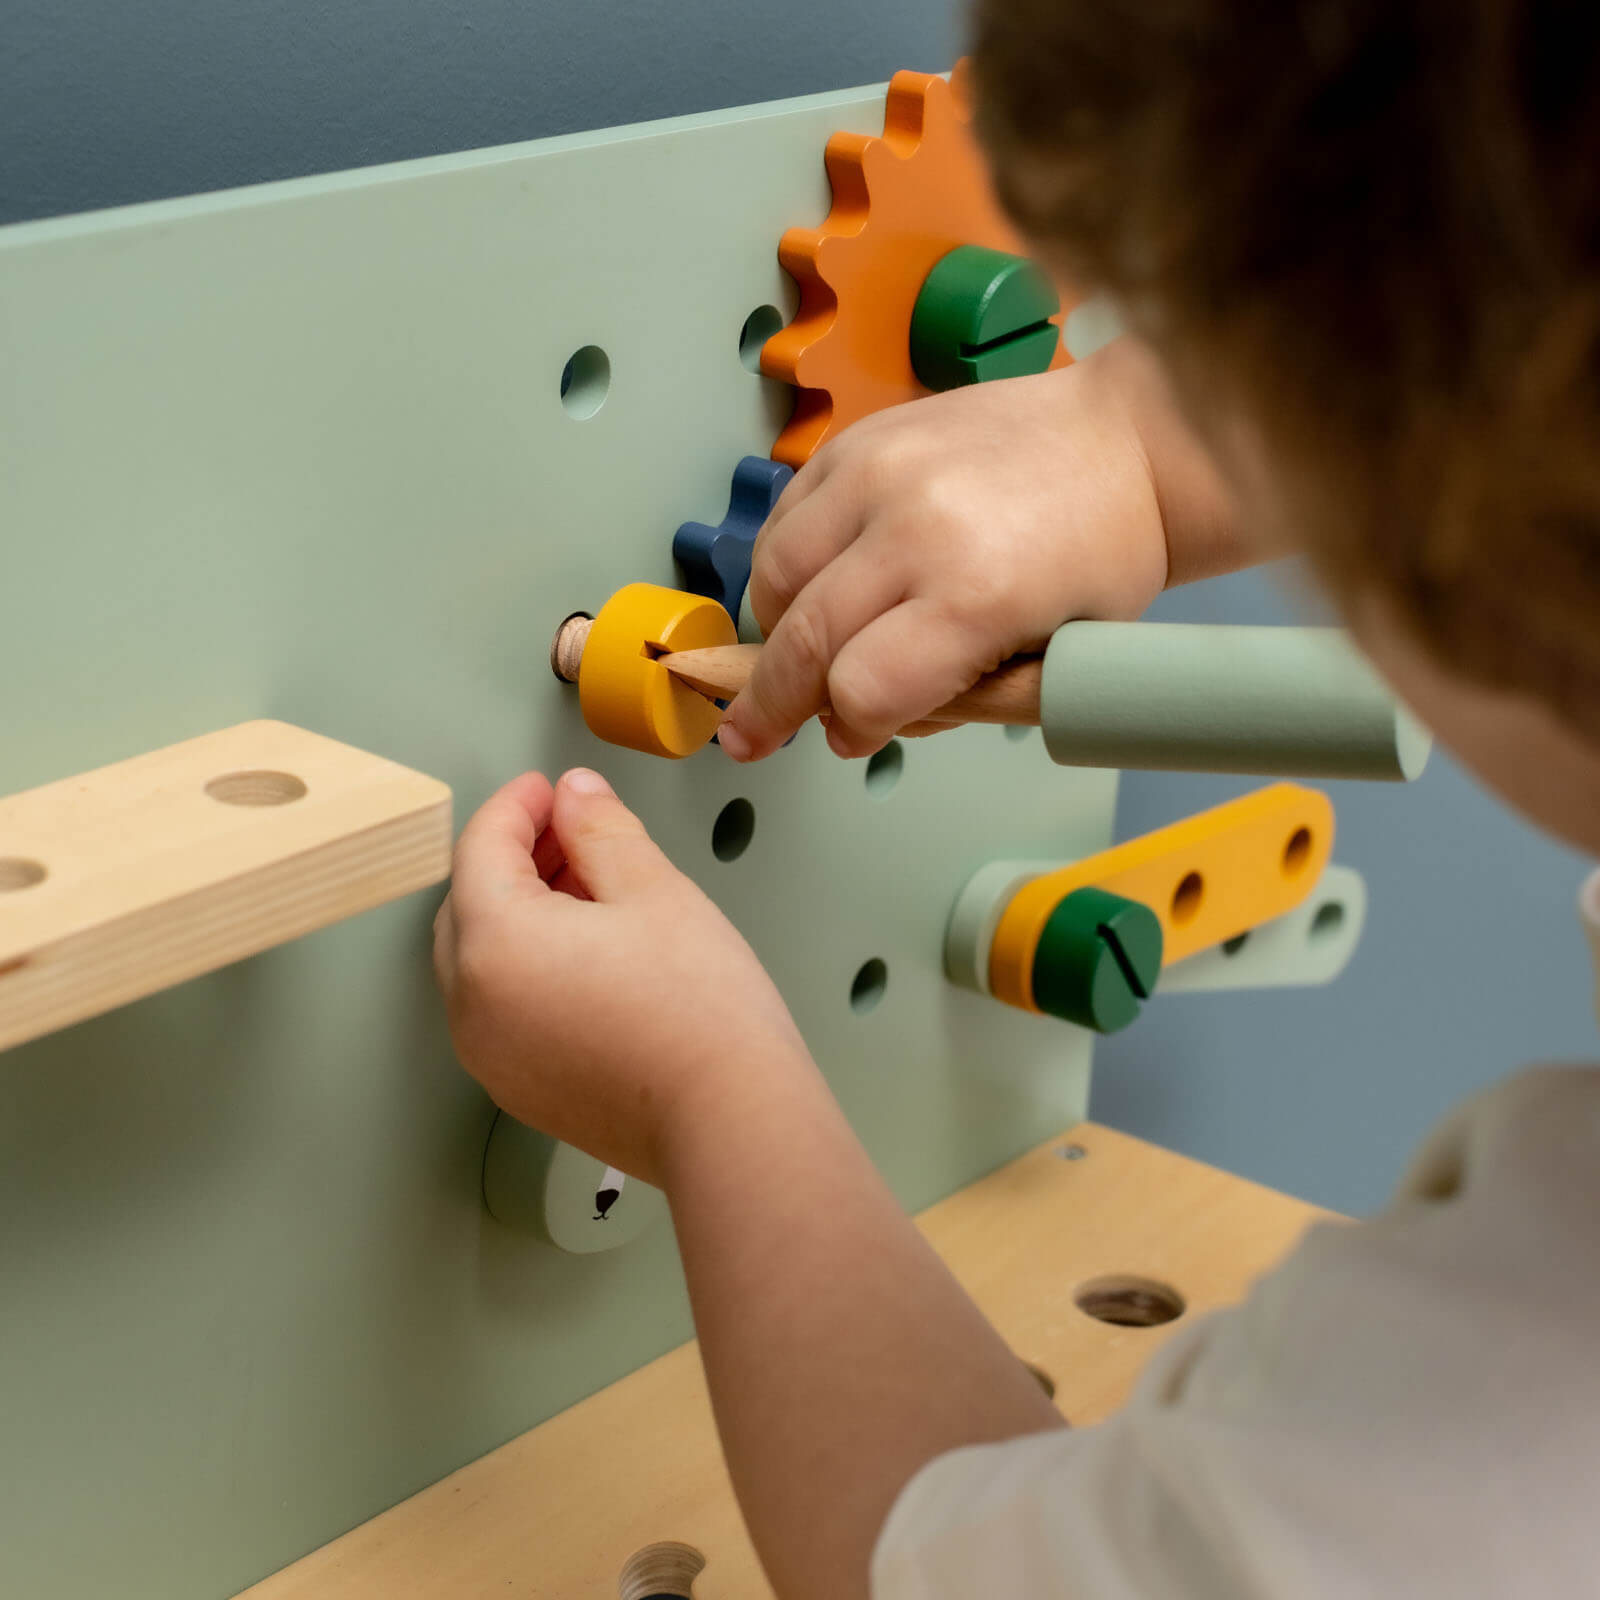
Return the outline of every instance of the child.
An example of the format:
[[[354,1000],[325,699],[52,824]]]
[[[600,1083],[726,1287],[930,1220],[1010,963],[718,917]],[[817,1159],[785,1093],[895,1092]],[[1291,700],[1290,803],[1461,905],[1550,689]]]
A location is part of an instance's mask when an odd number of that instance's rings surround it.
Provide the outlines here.
[[[734,759],[763,759],[827,700],[833,750],[859,757],[1070,617],[1135,618],[1159,590],[1292,548],[1304,548],[1357,637],[1434,730],[1514,805],[1562,838],[1600,852],[1600,9],[1565,0],[982,0],[976,24],[980,121],[1004,200],[1061,277],[1114,294],[1130,336],[1065,372],[943,395],[870,418],[798,474],[760,539],[751,596],[771,642],[721,734]],[[722,1438],[744,1513],[777,1592],[786,1599],[1600,1594],[1600,1069],[1545,1070],[1516,1077],[1462,1111],[1427,1147],[1395,1208],[1373,1224],[1316,1230],[1242,1308],[1198,1323],[1164,1347],[1128,1408],[1102,1427],[1072,1433],[901,1213],[851,1134],[766,975],[715,907],[668,863],[596,774],[516,778],[466,827],[438,933],[438,965],[461,1058],[503,1108],[668,1193]]]

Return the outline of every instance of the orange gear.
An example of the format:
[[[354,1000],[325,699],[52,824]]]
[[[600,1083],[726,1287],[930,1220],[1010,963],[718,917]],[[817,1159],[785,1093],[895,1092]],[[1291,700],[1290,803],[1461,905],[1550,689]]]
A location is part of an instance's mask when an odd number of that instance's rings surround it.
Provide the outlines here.
[[[950,78],[902,70],[890,82],[882,137],[837,132],[826,146],[825,161],[834,197],[830,211],[820,228],[790,228],[780,241],[780,261],[800,285],[800,307],[794,320],[769,339],[762,352],[762,370],[799,388],[793,415],[773,447],[772,458],[798,469],[824,442],[863,416],[930,392],[914,374],[910,350],[910,322],[917,298],[930,269],[953,248],[972,244],[1025,255],[1020,239],[999,210],[972,129],[964,61]],[[1052,368],[1071,360],[1059,347]]]

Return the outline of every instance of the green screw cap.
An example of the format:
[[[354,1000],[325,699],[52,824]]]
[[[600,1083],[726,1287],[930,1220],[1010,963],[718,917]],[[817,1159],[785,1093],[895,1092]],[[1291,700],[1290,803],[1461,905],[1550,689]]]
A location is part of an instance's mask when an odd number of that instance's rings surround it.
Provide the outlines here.
[[[1049,319],[1061,309],[1058,294],[1043,270],[1025,258],[977,246],[960,246],[945,254],[930,271],[916,302],[910,325],[911,360],[919,380],[930,390],[942,391],[976,383],[1047,371],[1059,345],[1060,331]]]
[[[1047,921],[1035,953],[1032,978],[1034,1000],[1043,1012],[1101,1033],[1114,1033],[1130,1024],[1154,988],[1162,966],[1163,936],[1160,921],[1149,906],[1100,889],[1084,887],[1065,896]]]

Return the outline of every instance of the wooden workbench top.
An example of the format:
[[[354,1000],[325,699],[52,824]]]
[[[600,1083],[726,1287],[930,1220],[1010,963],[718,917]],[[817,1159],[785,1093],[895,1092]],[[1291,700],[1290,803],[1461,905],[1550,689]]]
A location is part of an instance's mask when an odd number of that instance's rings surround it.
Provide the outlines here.
[[[665,1355],[248,1590],[250,1600],[477,1600],[490,1595],[610,1600],[629,1555],[654,1541],[681,1540],[704,1553],[708,1565],[694,1584],[695,1600],[763,1600],[771,1595],[743,1529],[721,1459],[696,1349],[691,1343]],[[1144,1363],[1181,1321],[1236,1300],[1324,1211],[1105,1128],[1085,1123],[929,1209],[918,1219],[923,1230],[1020,1356],[1055,1383],[1057,1402],[1075,1424],[1096,1423],[1122,1403]],[[1103,1282],[1102,1293],[1137,1308],[1161,1300],[1127,1279],[1175,1290],[1186,1307],[1179,1322],[1144,1327],[1106,1324],[1079,1308],[1084,1286]]]

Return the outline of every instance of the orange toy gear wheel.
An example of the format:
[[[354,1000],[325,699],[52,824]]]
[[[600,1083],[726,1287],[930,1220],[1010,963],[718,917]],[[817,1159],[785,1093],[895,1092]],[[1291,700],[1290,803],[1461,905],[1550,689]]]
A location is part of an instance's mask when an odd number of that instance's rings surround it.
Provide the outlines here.
[[[798,282],[801,302],[795,319],[768,340],[761,355],[762,371],[798,387],[795,409],[772,450],[772,458],[798,469],[823,443],[863,416],[930,392],[913,371],[910,344],[911,316],[928,271],[953,248],[972,244],[1023,255],[1022,243],[999,209],[972,128],[964,62],[950,78],[902,70],[889,83],[883,136],[838,132],[829,141],[824,156],[833,194],[831,210],[819,228],[791,228],[780,241],[780,262]],[[1059,347],[1051,366],[1064,366],[1071,358]]]

